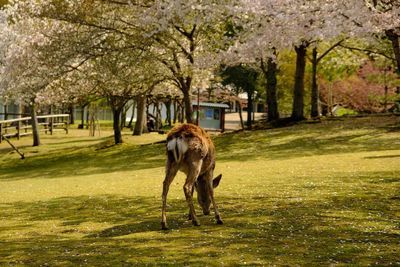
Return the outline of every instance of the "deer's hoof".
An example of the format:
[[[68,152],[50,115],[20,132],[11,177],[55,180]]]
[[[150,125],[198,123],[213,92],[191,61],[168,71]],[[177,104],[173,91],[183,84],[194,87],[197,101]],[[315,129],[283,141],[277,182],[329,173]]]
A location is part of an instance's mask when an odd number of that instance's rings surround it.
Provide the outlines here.
[[[168,226],[166,222],[161,222],[162,230],[168,230]]]
[[[218,219],[217,222],[217,224],[222,225],[223,224],[222,220]]]
[[[200,226],[200,222],[198,220],[194,220],[192,221],[194,226]]]

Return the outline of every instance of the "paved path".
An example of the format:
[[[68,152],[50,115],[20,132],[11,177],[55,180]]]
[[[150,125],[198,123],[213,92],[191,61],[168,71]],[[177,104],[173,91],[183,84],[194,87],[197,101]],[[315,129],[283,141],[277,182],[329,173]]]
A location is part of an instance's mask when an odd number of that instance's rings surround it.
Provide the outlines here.
[[[240,124],[240,120],[239,113],[227,113],[225,116],[225,131],[232,131],[237,130],[241,128]],[[255,119],[258,120],[262,118],[262,115],[265,113],[256,113],[255,115]],[[244,123],[246,123],[247,117],[247,113],[245,112],[242,113],[243,117]]]

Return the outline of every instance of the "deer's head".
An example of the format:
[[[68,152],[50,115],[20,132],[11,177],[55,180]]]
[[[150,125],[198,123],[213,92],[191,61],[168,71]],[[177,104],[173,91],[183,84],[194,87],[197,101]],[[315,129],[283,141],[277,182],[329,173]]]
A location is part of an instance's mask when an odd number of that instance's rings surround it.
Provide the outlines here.
[[[203,213],[206,215],[210,214],[211,199],[211,195],[208,188],[206,182],[208,181],[201,176],[200,176],[195,184],[195,188],[197,192],[197,196],[198,202],[202,208],[203,209]],[[222,177],[222,173],[215,178],[213,180],[213,188],[216,188],[219,184],[220,181]]]

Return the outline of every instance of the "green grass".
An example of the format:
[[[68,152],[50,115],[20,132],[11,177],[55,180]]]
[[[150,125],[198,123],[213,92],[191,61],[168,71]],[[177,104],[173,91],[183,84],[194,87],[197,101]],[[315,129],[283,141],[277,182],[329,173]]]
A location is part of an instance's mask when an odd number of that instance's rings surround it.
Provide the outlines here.
[[[0,265],[87,265],[91,266],[150,265],[194,266],[235,265],[294,265],[313,266],[342,265],[400,265],[400,117],[382,117],[328,120],[312,124],[304,123],[289,127],[267,130],[248,131],[219,135],[213,137],[217,150],[217,165],[215,174],[223,173],[223,178],[215,192],[224,225],[216,225],[212,216],[204,216],[197,207],[201,227],[194,227],[187,219],[188,210],[182,188],[185,177],[180,173],[175,179],[169,192],[167,218],[171,230],[161,232],[161,194],[165,160],[165,144],[156,143],[167,136],[151,133],[137,138],[124,131],[125,144],[112,146],[111,131],[103,131],[101,137],[89,137],[86,130],[72,130],[69,135],[59,133],[52,136],[42,136],[43,146],[32,148],[30,137],[12,141],[27,155],[23,161],[3,142],[0,147]]]

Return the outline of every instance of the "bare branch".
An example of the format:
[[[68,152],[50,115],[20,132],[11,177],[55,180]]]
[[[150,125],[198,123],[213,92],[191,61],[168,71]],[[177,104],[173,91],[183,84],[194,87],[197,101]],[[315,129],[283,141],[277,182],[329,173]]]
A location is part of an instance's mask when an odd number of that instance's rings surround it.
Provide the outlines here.
[[[380,55],[386,58],[392,60],[396,60],[393,57],[389,56],[382,52],[376,51],[375,51],[368,49],[352,47],[340,44],[339,46],[347,49],[352,50],[364,52],[374,54]]]
[[[317,59],[317,63],[331,51],[338,46],[344,41],[347,39],[343,39],[339,41],[332,46],[327,50],[319,57]]]

